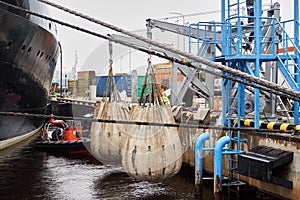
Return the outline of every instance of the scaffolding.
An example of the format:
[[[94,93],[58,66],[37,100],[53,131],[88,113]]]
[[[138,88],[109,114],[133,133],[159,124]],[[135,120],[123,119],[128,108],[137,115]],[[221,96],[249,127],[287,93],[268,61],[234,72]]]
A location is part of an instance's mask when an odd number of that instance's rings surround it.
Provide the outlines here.
[[[221,0],[221,22],[200,22],[189,25],[189,52],[216,62],[219,62],[229,67],[249,74],[255,77],[267,80],[274,83],[283,85],[296,91],[300,91],[299,86],[300,81],[299,56],[299,0],[293,0],[294,10],[294,19],[285,21],[281,21],[280,10],[280,4],[276,2],[268,7],[267,10],[263,9],[262,0],[251,1],[229,0]],[[295,124],[299,124],[299,102],[263,91],[257,88],[248,87],[241,83],[230,80],[222,77],[222,112],[223,126],[228,127],[241,127],[241,120],[248,118],[253,118],[255,128],[259,128],[262,116],[268,121],[272,121],[276,120],[276,115],[279,113],[289,121]],[[243,152],[241,149],[241,143],[247,140],[242,138],[239,130],[235,133],[228,131],[227,136],[229,136],[231,141],[223,151],[223,154],[228,154],[228,177],[235,177],[239,182],[239,174],[236,173],[237,165],[237,155]],[[222,72],[225,76],[232,76],[230,73]],[[245,82],[249,81],[238,77]],[[196,34],[196,38],[194,29],[197,29]],[[281,75],[282,80],[278,80]],[[249,109],[252,105],[253,109]]]

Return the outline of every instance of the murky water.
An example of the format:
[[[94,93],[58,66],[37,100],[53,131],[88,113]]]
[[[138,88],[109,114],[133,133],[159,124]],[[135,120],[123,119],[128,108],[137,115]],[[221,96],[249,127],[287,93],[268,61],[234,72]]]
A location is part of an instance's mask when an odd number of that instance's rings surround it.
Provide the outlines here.
[[[52,155],[44,152],[40,152],[32,147],[38,138],[32,138],[6,150],[0,151],[0,199],[8,200],[11,199],[60,199],[77,199],[102,199],[160,199],[195,199],[194,183],[181,174],[174,177],[164,182],[155,182],[139,181],[132,178],[123,172],[122,167],[116,166],[102,165],[94,161],[80,158]],[[213,197],[212,184],[203,188],[203,194],[201,199],[208,200],[214,199]],[[242,193],[239,199],[258,199],[254,196],[251,196]],[[231,196],[223,195],[223,199],[237,199],[236,196]],[[271,197],[262,199],[275,199]]]
[[[121,166],[115,166],[101,165],[97,163],[83,159],[73,158],[62,156],[50,155],[46,153],[37,151],[33,147],[35,140],[34,138],[18,145],[0,152],[0,199],[194,199],[194,187],[192,182],[185,179],[181,176],[177,176],[165,182],[158,183],[143,181],[138,181],[130,177],[122,171]]]

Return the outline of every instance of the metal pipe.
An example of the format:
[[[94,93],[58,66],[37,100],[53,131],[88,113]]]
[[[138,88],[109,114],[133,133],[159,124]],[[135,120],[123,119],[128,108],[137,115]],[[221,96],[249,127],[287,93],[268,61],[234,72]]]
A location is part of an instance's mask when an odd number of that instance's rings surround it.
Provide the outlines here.
[[[60,96],[62,99],[62,47],[61,42],[58,42],[58,43],[60,50],[60,62],[61,60],[60,65]]]
[[[221,29],[223,34],[222,35],[222,56],[225,56],[226,54],[226,34],[225,34],[227,30],[226,25],[226,11],[225,7],[226,5],[225,0],[221,0],[221,22],[222,24]],[[227,91],[226,83],[228,83],[226,79],[224,78],[222,78],[222,116],[223,126],[225,126],[227,125],[226,118],[226,89]],[[224,75],[226,74],[223,70],[222,73]],[[224,65],[227,63],[223,62],[221,63]]]
[[[294,68],[295,74],[295,80],[298,85],[300,82],[300,72],[299,67],[300,62],[299,55],[299,51],[297,50],[299,47],[299,0],[294,0],[294,45],[295,43],[294,49],[294,53],[297,59],[295,61],[297,65]],[[294,124],[299,124],[299,101],[295,101],[294,104]],[[297,86],[299,87],[299,85]],[[299,90],[299,88],[297,89]]]
[[[228,136],[222,136],[217,142],[214,149],[214,193],[215,199],[221,199],[221,194],[222,176],[222,151],[224,146],[230,142],[230,137]]]
[[[210,138],[210,134],[207,132],[206,132],[202,134],[197,138],[195,145],[194,157],[195,167],[195,185],[196,193],[199,193],[200,189],[200,185],[202,185],[203,170],[202,165],[203,158],[202,154],[203,150],[202,145],[203,147],[204,142]]]
[[[260,72],[261,58],[260,58],[262,51],[261,37],[262,35],[261,27],[262,21],[261,16],[262,18],[262,0],[257,0],[255,1],[254,2],[254,8],[255,6],[254,13],[255,17],[254,18],[254,28],[255,48],[255,56],[256,54],[254,73],[255,77],[260,78]],[[254,88],[254,109],[255,115],[254,113],[255,124],[255,128],[259,128],[260,114],[260,91],[258,88]]]

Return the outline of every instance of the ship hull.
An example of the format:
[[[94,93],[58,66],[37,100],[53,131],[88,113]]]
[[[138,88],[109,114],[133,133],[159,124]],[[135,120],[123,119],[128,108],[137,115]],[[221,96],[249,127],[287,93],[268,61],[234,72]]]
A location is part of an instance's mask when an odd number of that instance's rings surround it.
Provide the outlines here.
[[[57,60],[59,49],[55,36],[47,28],[51,28],[51,23],[44,21],[40,21],[33,17],[5,7],[0,7],[0,85],[0,112],[18,112],[34,114],[45,114],[49,89]],[[12,138],[18,136],[24,135],[35,130],[43,124],[44,120],[41,118],[32,118],[21,116],[14,116],[0,115],[0,141]],[[35,9],[39,8],[36,5],[37,1],[11,1],[8,3],[18,3],[22,2],[20,6],[30,9],[30,6],[35,6]]]

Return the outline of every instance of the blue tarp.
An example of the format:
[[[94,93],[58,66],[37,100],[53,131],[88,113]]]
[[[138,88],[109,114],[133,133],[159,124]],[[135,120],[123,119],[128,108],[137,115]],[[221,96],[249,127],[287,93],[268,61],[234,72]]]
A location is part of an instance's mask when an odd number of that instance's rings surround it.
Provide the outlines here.
[[[131,96],[131,87],[130,89],[131,83],[131,76],[129,75],[126,75],[122,76],[114,76],[115,81],[117,85],[118,91],[122,92],[124,90],[126,91],[126,95],[129,96]],[[96,85],[97,83],[96,96],[98,97],[102,97],[104,94],[107,80],[108,76],[96,76]],[[108,95],[110,95],[109,92]]]

